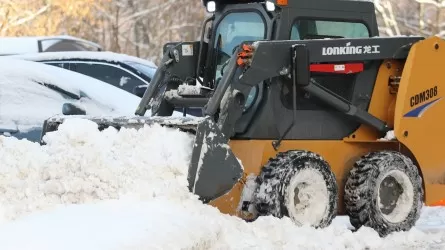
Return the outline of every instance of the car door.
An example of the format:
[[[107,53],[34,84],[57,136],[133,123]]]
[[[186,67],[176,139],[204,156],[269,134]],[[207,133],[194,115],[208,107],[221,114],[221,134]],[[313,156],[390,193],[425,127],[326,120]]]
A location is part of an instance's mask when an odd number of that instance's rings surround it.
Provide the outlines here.
[[[146,85],[149,83],[144,80],[126,69],[110,63],[101,62],[75,61],[70,61],[70,69],[77,72],[97,79],[108,83],[116,87],[124,90],[130,93],[134,93],[135,87],[142,85]]]

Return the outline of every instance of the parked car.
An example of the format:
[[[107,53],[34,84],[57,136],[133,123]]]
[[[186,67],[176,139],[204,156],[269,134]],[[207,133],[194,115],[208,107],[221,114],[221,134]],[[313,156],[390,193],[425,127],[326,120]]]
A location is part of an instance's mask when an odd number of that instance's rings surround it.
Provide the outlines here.
[[[81,52],[78,51],[74,52],[57,52],[33,53],[11,56],[13,57],[31,61],[40,62],[51,65],[56,66],[83,74],[105,82],[141,97],[153,77],[157,67],[153,62],[124,54],[109,52],[95,52],[85,51]]]
[[[102,51],[102,47],[98,44],[91,41],[86,40],[71,36],[24,36],[20,37],[0,37],[0,55],[12,55],[28,53],[40,53],[44,52],[65,51]]]
[[[55,115],[69,115],[82,114],[95,116],[122,115],[133,115],[139,103],[141,98],[109,84],[93,78],[71,71],[41,63],[4,57],[0,57],[0,134],[22,138],[38,142],[44,120]],[[174,116],[182,116],[181,112],[176,112]]]

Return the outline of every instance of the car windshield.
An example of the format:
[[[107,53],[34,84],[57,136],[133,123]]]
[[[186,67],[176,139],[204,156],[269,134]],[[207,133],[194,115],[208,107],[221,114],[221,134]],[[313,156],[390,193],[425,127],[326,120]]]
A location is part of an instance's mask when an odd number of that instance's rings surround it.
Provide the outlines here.
[[[215,48],[217,48],[219,39],[220,49],[217,54],[216,77],[217,78],[221,77],[221,68],[231,56],[234,48],[244,41],[253,41],[265,39],[265,24],[261,16],[254,12],[244,12],[242,13],[231,13],[225,16],[221,22],[220,22],[216,31],[216,37]]]
[[[157,69],[151,66],[146,65],[134,62],[129,62],[127,61],[126,63],[135,68],[143,74],[147,76],[151,79],[153,79],[153,77]]]

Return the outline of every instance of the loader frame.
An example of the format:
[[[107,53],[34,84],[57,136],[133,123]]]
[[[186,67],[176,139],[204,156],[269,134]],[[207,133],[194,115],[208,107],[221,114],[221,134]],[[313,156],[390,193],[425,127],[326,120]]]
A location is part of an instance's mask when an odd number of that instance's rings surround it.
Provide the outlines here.
[[[247,180],[247,175],[261,176],[277,162],[306,154],[315,155],[311,160],[321,162],[323,156],[330,172],[334,173],[338,188],[338,214],[345,214],[344,199],[345,184],[351,169],[360,167],[360,159],[375,159],[366,155],[370,152],[380,152],[384,155],[409,157],[409,166],[416,180],[422,177],[421,184],[417,183],[419,201],[431,204],[444,196],[445,170],[440,170],[444,163],[438,149],[423,149],[435,136],[443,141],[445,137],[432,117],[445,105],[441,100],[445,77],[438,65],[443,55],[444,41],[438,38],[408,37],[379,38],[373,3],[367,2],[321,0],[301,1],[294,0],[284,6],[275,1],[277,11],[266,11],[263,2],[218,4],[216,12],[204,22],[200,41],[169,43],[164,46],[165,53],[159,68],[135,112],[137,123],[130,123],[96,119],[100,130],[108,126],[140,128],[146,124],[157,123],[197,134],[189,170],[189,189],[204,201],[218,207],[222,212],[246,218],[251,216],[248,208],[251,201],[241,199],[241,194]],[[224,38],[218,31],[225,18],[238,13],[258,15],[264,26],[263,39],[241,40],[223,64],[216,61],[223,52]],[[313,33],[308,31],[319,29],[317,21],[321,24],[331,22],[348,23],[361,32],[354,35]],[[201,107],[204,118],[188,120],[175,124],[175,118],[170,119],[173,109],[178,108]],[[197,80],[202,86],[200,93],[191,95],[180,92],[179,84],[195,85]],[[66,117],[47,119],[42,134],[56,130]],[[379,141],[389,130],[394,130],[397,140]],[[157,117],[140,119],[150,108]],[[307,35],[293,40],[294,30]],[[421,66],[430,59],[436,62],[433,67]],[[419,213],[414,212],[412,220],[400,229],[408,228]],[[253,90],[253,102],[245,106]],[[220,66],[221,78],[215,75]],[[421,130],[428,130],[422,139]],[[237,21],[235,17],[229,24],[233,25]],[[424,85],[419,83],[429,79]]]

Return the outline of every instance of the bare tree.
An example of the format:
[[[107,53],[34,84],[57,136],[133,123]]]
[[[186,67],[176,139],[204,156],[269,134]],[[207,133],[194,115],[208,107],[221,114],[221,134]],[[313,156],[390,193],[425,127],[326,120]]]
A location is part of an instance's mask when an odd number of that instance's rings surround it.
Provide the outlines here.
[[[445,33],[442,29],[445,24],[442,19],[444,13],[445,1],[441,0],[374,0],[377,15],[382,35],[390,36],[403,35],[414,35],[431,36],[435,35],[443,37]]]
[[[162,54],[162,46],[167,42],[175,40],[186,40],[195,39],[199,31],[200,26],[205,13],[199,1],[181,0],[169,0],[165,1],[157,0],[116,0],[105,6],[96,6],[97,14],[103,21],[102,25],[108,27],[102,30],[102,36],[95,36],[101,39],[96,42],[113,51],[125,53],[152,60],[158,62]]]
[[[0,36],[9,36],[59,35],[64,34],[76,36],[99,43],[107,50],[134,55],[158,62],[162,54],[162,46],[168,41],[193,40],[198,37],[201,23],[204,18],[205,11],[200,0],[54,0],[50,1],[44,0],[0,0]]]

